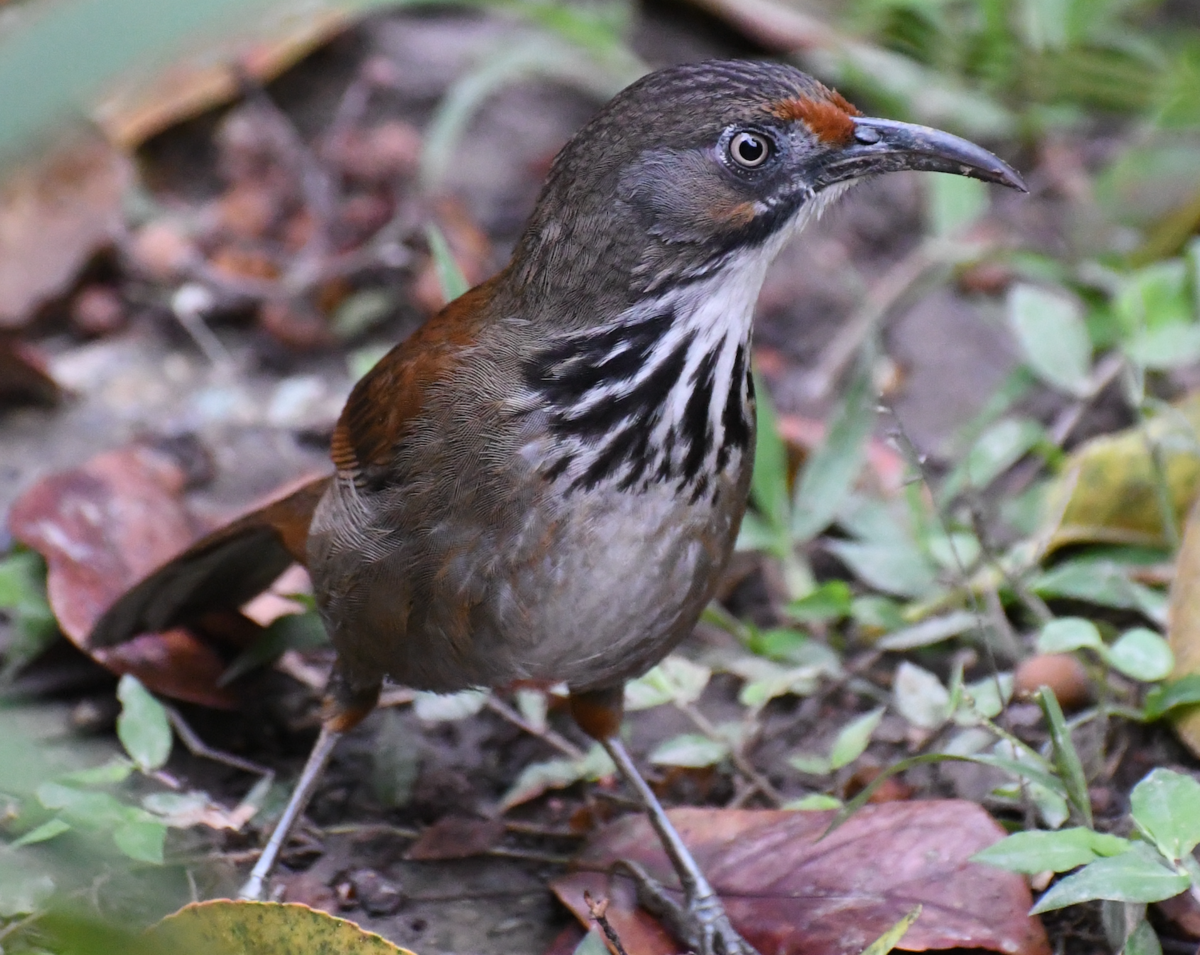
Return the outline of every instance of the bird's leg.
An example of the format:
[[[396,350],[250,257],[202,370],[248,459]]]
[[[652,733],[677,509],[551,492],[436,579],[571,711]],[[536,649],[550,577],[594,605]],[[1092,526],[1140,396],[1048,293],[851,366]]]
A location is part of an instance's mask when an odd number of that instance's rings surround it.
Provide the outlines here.
[[[639,801],[657,835],[683,889],[685,904],[679,907],[641,867],[630,863],[623,865],[639,883],[639,898],[650,902],[649,908],[662,917],[676,934],[699,955],[758,955],[732,926],[719,898],[628,753],[619,735],[623,706],[623,688],[571,694],[572,713],[581,727],[600,742]]]
[[[281,816],[247,880],[239,891],[239,898],[247,900],[261,900],[266,880],[273,869],[278,856],[291,831],[306,807],[323,773],[333,749],[342,734],[325,722],[310,754],[300,777]]]
[[[293,828],[303,813],[323,774],[331,754],[341,736],[359,722],[373,709],[379,694],[379,686],[364,690],[352,690],[335,668],[328,687],[322,727],[298,781],[282,814],[247,880],[239,891],[239,899],[261,900],[268,878]]]

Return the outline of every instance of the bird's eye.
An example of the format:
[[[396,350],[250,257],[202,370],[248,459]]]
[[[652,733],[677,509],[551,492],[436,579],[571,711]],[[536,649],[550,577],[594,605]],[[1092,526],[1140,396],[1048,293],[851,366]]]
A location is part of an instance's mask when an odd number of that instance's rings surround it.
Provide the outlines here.
[[[765,136],[756,132],[742,131],[733,136],[729,143],[729,155],[737,165],[749,169],[761,166],[771,154],[771,144],[769,139]]]

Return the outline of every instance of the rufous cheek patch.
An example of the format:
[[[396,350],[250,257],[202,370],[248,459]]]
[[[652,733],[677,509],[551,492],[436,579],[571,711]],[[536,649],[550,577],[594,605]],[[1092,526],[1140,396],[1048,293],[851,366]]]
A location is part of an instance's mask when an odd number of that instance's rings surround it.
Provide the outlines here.
[[[819,141],[831,144],[846,144],[852,139],[854,130],[853,117],[861,115],[860,111],[839,93],[830,90],[827,97],[816,98],[802,96],[775,102],[769,108],[770,112],[781,119],[804,122]]]

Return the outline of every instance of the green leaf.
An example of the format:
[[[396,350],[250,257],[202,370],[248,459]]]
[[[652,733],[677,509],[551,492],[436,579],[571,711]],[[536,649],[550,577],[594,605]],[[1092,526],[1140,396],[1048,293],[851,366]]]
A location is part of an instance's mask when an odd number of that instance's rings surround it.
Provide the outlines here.
[[[645,709],[668,703],[686,706],[697,701],[710,681],[711,669],[676,655],[671,655],[642,676],[625,684],[625,707],[630,710]]]
[[[829,758],[814,754],[795,754],[788,757],[787,762],[799,772],[819,776],[825,776],[833,770]]]
[[[56,817],[45,822],[26,833],[12,843],[10,848],[18,848],[24,846],[47,841],[70,830],[72,826],[63,819]]]
[[[917,905],[865,949],[863,950],[862,955],[886,955],[894,949],[920,915],[922,911],[922,906]]]
[[[1144,682],[1156,682],[1169,676],[1174,667],[1174,657],[1168,642],[1159,634],[1146,628],[1135,628],[1125,632],[1110,648],[1107,658],[1110,665],[1130,678]]]
[[[805,647],[812,642],[809,636],[796,630],[788,628],[774,628],[761,631],[754,627],[748,642],[749,649],[754,653],[769,659],[785,662],[801,662],[799,658],[803,656]]]
[[[975,629],[979,623],[979,614],[963,610],[928,618],[916,624],[897,630],[879,639],[875,645],[880,649],[892,651],[913,649],[932,645]]]
[[[10,865],[0,868],[0,918],[7,919],[40,911],[53,895],[55,890],[55,884],[52,878],[44,873],[32,873],[20,867]]]
[[[990,426],[978,437],[959,468],[955,469],[942,485],[941,496],[947,499],[955,497],[966,487],[981,489],[985,488],[1027,454],[1046,440],[1045,430],[1038,422],[1025,418],[1004,418]]]
[[[1015,833],[973,855],[972,860],[1016,872],[1035,874],[1045,871],[1064,872],[1092,862],[1102,857],[1115,856],[1131,847],[1130,841],[1114,836],[1097,833],[1084,827],[1073,827],[1052,832],[1032,831]]]
[[[936,173],[925,178],[929,191],[929,220],[930,232],[942,239],[947,239],[977,222],[987,213],[990,200],[988,189],[983,183],[963,176]]]
[[[1126,350],[1134,360],[1149,368],[1170,369],[1191,363],[1200,357],[1200,326],[1195,321],[1188,287],[1186,266],[1180,258],[1153,264],[1131,274],[1124,282],[1113,302],[1114,312],[1127,338]]]
[[[1037,649],[1039,653],[1046,654],[1068,653],[1081,648],[1087,648],[1103,651],[1105,646],[1097,628],[1091,621],[1076,617],[1065,617],[1049,621],[1043,625],[1037,639]]]
[[[331,328],[337,338],[344,341],[357,337],[369,331],[385,319],[396,307],[395,294],[384,288],[371,288],[355,292],[349,296],[336,308],[330,323]]]
[[[113,785],[123,782],[131,775],[135,767],[131,761],[121,756],[117,756],[98,766],[66,773],[55,778],[57,782],[70,786],[83,787]]]
[[[851,763],[864,752],[885,711],[883,706],[856,718],[846,725],[838,734],[831,748],[829,760],[831,769],[838,769]]]
[[[1051,290],[1019,282],[1010,289],[1007,302],[1008,321],[1031,369],[1048,385],[1080,397],[1088,392],[1091,365],[1092,347],[1079,301],[1062,289]]]
[[[1120,955],[1162,955],[1161,944],[1153,928],[1147,920],[1143,917],[1128,937]]]
[[[838,540],[829,542],[828,549],[847,565],[863,581],[874,588],[903,597],[917,598],[929,595],[937,585],[936,573],[918,547],[911,542],[867,542]]]
[[[489,693],[472,689],[450,694],[443,694],[421,691],[415,694],[413,708],[418,718],[426,722],[451,722],[461,720],[479,713],[486,704]]]
[[[426,235],[439,284],[446,302],[453,301],[466,292],[470,287],[457,262],[444,235],[435,223],[429,222],[426,226]]]
[[[828,811],[842,808],[843,803],[835,797],[826,794],[814,793],[786,803],[782,808],[789,810],[802,811]]]
[[[0,668],[0,680],[15,674],[44,651],[57,637],[58,627],[48,604],[45,591],[45,565],[39,555],[31,551],[18,550],[0,559],[0,607],[12,621],[11,638],[5,650]]]
[[[1068,801],[1089,828],[1094,826],[1086,778],[1081,761],[1072,741],[1060,707],[1056,698],[1049,688],[1044,686],[1038,689],[1037,699],[1048,725],[1056,769],[1066,791]]]
[[[726,741],[714,740],[700,734],[688,734],[678,735],[659,744],[651,753],[649,757],[650,762],[657,765],[697,768],[712,766],[718,763],[729,755],[731,749]]]
[[[1029,584],[1031,591],[1046,599],[1064,598],[1084,601],[1101,606],[1140,611],[1152,617],[1150,610],[1157,597],[1155,592],[1129,578],[1130,569],[1114,561],[1083,558],[1065,561],[1032,579]]]
[[[142,771],[151,771],[159,768],[165,764],[170,754],[172,743],[172,732],[165,708],[133,675],[125,674],[119,681],[117,695],[122,704],[122,711],[117,720],[117,734],[128,754]]]
[[[1151,847],[1135,844],[1129,851],[1090,863],[1078,872],[1061,880],[1044,893],[1029,914],[1037,914],[1096,899],[1107,899],[1120,902],[1143,903],[1161,901],[1179,894],[1188,888],[1189,879],[1167,867]]]
[[[217,686],[226,686],[240,677],[273,661],[288,650],[309,650],[329,645],[328,635],[318,613],[314,610],[299,614],[289,614],[276,620],[233,660],[219,678]]]
[[[586,934],[573,951],[572,955],[609,955],[609,949],[597,931],[591,931]]]
[[[548,790],[564,788],[582,780],[595,780],[615,774],[616,769],[610,758],[597,742],[582,759],[564,757],[527,765],[521,772],[513,785],[500,802],[503,811],[534,798]]]
[[[1131,813],[1135,823],[1152,839],[1163,855],[1172,860],[1178,860],[1189,854],[1200,842],[1200,783],[1191,777],[1168,769],[1159,768],[1152,771],[1135,786],[1131,795]]]
[[[851,615],[855,622],[862,627],[885,632],[902,628],[906,622],[900,606],[892,599],[878,595],[865,595],[853,599],[851,606]]]
[[[985,720],[993,719],[1001,713],[1004,707],[1011,698],[1013,690],[1013,677],[1011,673],[1000,673],[993,677],[986,677],[963,686],[963,700],[953,716],[956,724],[966,726],[978,725]]]
[[[783,557],[791,545],[788,516],[789,500],[787,455],[784,443],[778,431],[777,417],[766,386],[759,376],[755,375],[755,389],[757,409],[757,431],[754,466],[750,497],[761,518],[775,541],[772,551],[778,557]]]
[[[785,607],[785,613],[793,620],[800,623],[821,623],[836,620],[847,616],[851,611],[853,595],[850,586],[843,580],[831,580],[823,584],[807,596],[791,602]]]
[[[167,830],[167,826],[161,822],[144,820],[131,820],[117,827],[113,833],[113,839],[118,848],[129,858],[140,861],[159,864],[163,863],[163,852]]]
[[[792,503],[791,534],[796,545],[806,543],[822,531],[835,519],[850,496],[866,456],[866,445],[874,426],[876,405],[869,364],[861,361],[843,399],[831,417],[825,441],[807,460],[798,481]]]
[[[1155,688],[1147,693],[1145,701],[1145,718],[1149,721],[1160,719],[1176,708],[1200,704],[1200,674],[1190,674],[1179,679]]]
[[[934,729],[943,724],[950,714],[950,700],[948,691],[941,683],[937,676],[907,661],[902,661],[897,669],[893,685],[893,695],[897,711],[914,726],[926,729]]]

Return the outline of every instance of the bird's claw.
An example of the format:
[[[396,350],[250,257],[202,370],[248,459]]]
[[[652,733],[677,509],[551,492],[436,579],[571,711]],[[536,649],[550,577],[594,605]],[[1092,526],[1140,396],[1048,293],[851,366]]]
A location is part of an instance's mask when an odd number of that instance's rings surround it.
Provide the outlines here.
[[[734,929],[719,898],[713,894],[700,897],[689,897],[682,906],[641,865],[624,859],[619,866],[627,871],[635,882],[639,904],[662,921],[676,937],[690,948],[695,955],[758,955],[757,951]]]

